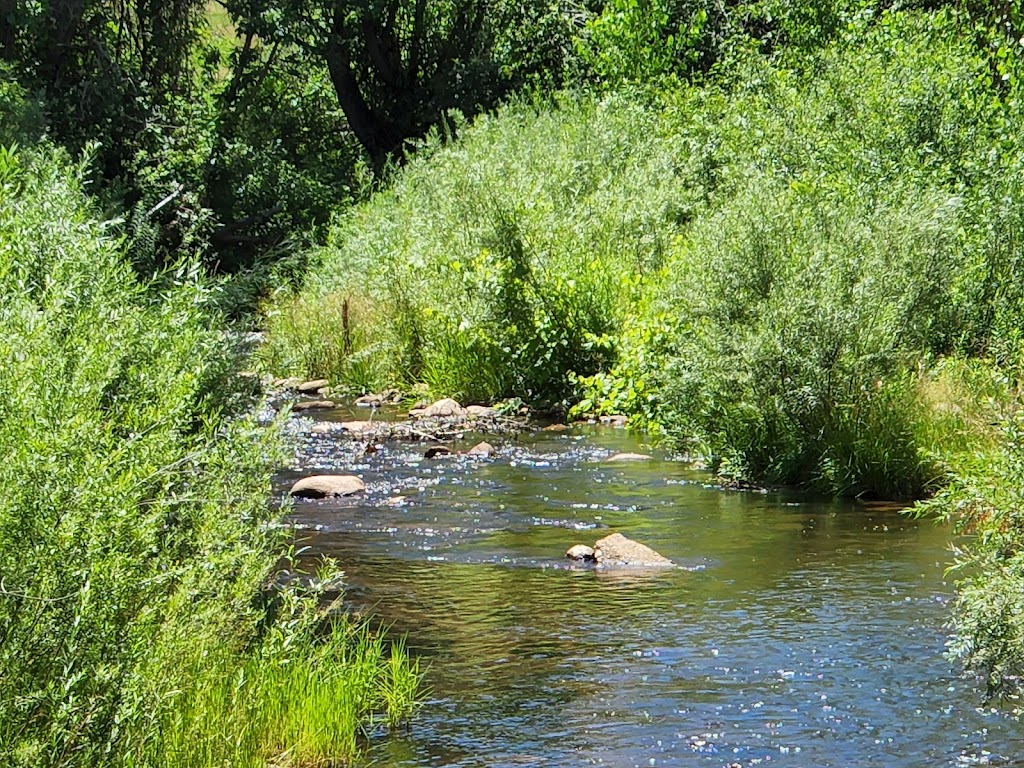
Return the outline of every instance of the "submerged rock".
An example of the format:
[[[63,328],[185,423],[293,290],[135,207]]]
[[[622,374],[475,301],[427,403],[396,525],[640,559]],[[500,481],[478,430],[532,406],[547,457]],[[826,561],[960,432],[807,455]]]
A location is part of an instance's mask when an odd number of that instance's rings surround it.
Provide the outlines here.
[[[297,391],[301,393],[315,393],[328,386],[329,382],[325,379],[317,379],[304,382],[300,384],[296,387]]]
[[[616,414],[614,415],[607,415],[601,416],[599,420],[601,424],[603,424],[620,427],[625,426],[628,420],[627,416],[620,414]]]
[[[541,431],[550,432],[561,432],[569,430],[570,428],[567,424],[557,423],[543,427]]]
[[[365,491],[365,484],[360,478],[350,475],[317,475],[300,479],[291,487],[290,494],[297,497],[317,499],[335,496],[348,496]]]
[[[594,561],[595,557],[593,548],[582,544],[578,544],[569,548],[566,553],[567,558],[579,561]]]
[[[372,430],[374,426],[373,422],[367,421],[347,421],[343,422],[340,422],[339,426],[344,432],[361,433]]]
[[[335,432],[342,431],[341,425],[329,422],[320,422],[313,425],[309,430],[310,434],[319,435],[326,435]]]
[[[296,412],[300,412],[308,410],[323,409],[332,409],[336,407],[336,405],[333,401],[327,400],[315,400],[311,401],[307,401],[294,403],[292,406],[292,410]]]
[[[674,563],[645,545],[630,539],[619,533],[615,533],[596,541],[594,549],[594,558],[599,566],[610,567],[674,567]]]
[[[650,455],[634,453],[616,453],[608,458],[607,461],[611,462],[628,461],[644,461],[653,460]]]
[[[465,453],[470,456],[481,457],[492,457],[496,455],[497,451],[490,443],[484,442],[480,442]]]

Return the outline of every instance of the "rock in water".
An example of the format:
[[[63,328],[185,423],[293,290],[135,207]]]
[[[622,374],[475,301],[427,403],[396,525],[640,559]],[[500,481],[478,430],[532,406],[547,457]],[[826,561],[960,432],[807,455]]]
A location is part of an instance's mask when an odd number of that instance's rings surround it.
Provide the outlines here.
[[[339,423],[338,427],[346,432],[359,433],[370,431],[373,427],[373,423],[369,421],[348,421]]]
[[[496,409],[487,406],[475,405],[469,405],[465,409],[469,417],[476,418],[488,418],[495,417],[497,413]]]
[[[319,379],[315,380],[307,381],[298,385],[297,390],[301,393],[315,393],[319,390],[328,386],[328,380],[324,379]]]
[[[301,479],[292,486],[290,494],[297,497],[317,499],[335,496],[350,496],[365,490],[365,484],[360,478],[349,475],[316,475]]]
[[[583,561],[593,561],[595,558],[594,553],[594,549],[588,546],[580,544],[578,544],[571,547],[566,553],[566,557],[574,560]]]
[[[332,409],[336,407],[336,405],[333,401],[327,400],[315,400],[311,401],[297,402],[292,405],[292,411],[296,412],[300,412],[308,410],[321,409]]]
[[[616,414],[614,415],[609,415],[601,416],[599,420],[601,424],[609,425],[619,427],[625,426],[628,420],[627,416],[620,414]]]
[[[435,446],[427,449],[424,454],[424,459],[433,459],[442,456],[447,456],[452,454],[452,450],[450,448],[443,446]]]
[[[632,540],[618,533],[614,533],[597,541],[594,548],[594,557],[598,564],[604,566],[665,567],[673,567],[674,563],[648,547]]]
[[[481,457],[492,457],[496,455],[497,451],[492,445],[486,442],[480,442],[465,453],[470,456]]]
[[[444,418],[455,417],[465,417],[467,412],[459,403],[450,398],[444,398],[433,403],[424,410],[422,415],[426,417]]]
[[[652,459],[651,455],[632,453],[618,453],[609,457],[607,461],[611,462],[630,461],[647,461]]]

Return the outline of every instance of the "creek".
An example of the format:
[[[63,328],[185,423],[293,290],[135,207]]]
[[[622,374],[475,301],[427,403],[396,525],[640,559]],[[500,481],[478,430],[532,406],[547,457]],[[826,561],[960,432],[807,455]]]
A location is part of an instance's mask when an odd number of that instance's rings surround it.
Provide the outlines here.
[[[426,664],[428,696],[408,732],[372,740],[368,763],[386,768],[440,766],[740,766],[835,767],[1024,766],[1021,724],[984,703],[982,692],[944,657],[952,587],[945,573],[950,557],[950,533],[932,522],[911,520],[893,506],[813,499],[803,495],[723,490],[709,476],[642,444],[643,437],[609,427],[577,427],[565,432],[529,431],[515,438],[488,438],[500,451],[492,460],[453,456],[425,461],[423,444],[391,442],[368,456],[337,434],[299,434],[296,464],[276,478],[281,493],[301,474],[345,471],[360,475],[368,485],[364,498],[295,503],[292,519],[310,556],[333,555],[347,573],[346,601],[407,635],[410,649]],[[646,544],[682,567],[662,572],[600,571],[565,560],[569,545],[592,542],[615,530]],[[607,457],[618,451],[652,453],[652,462],[608,463]],[[354,418],[339,410],[326,419]]]

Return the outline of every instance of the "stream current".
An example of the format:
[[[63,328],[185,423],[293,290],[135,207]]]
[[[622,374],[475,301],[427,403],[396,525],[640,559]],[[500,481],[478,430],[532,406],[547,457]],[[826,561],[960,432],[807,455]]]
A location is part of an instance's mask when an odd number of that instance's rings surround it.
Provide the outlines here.
[[[559,432],[534,431],[512,438],[487,438],[499,451],[492,460],[452,456],[426,461],[422,444],[389,443],[367,457],[339,435],[302,434],[295,465],[276,479],[280,493],[303,474],[345,472],[361,475],[368,487],[363,498],[296,502],[291,516],[310,555],[337,557],[347,574],[346,601],[403,633],[426,669],[427,698],[408,732],[372,740],[367,762],[387,768],[438,766],[737,766],[836,767],[1024,766],[1024,730],[1018,722],[984,703],[983,693],[944,657],[952,587],[944,572],[950,558],[948,531],[928,521],[910,520],[892,506],[816,500],[803,495],[730,491],[714,486],[708,476],[653,450],[623,429],[585,427]],[[564,550],[617,531],[648,545],[682,567],[661,572],[599,571],[567,562]],[[649,452],[653,461],[610,463],[607,457],[618,451]],[[327,419],[353,418],[352,412],[334,412]],[[471,447],[475,435],[452,448]]]

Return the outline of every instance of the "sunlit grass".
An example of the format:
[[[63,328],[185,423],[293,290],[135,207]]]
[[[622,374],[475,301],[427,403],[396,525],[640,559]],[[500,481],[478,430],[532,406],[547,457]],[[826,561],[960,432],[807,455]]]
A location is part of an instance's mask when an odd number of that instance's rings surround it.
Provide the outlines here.
[[[228,764],[256,768],[266,767],[347,765],[358,753],[377,721],[396,729],[413,714],[420,677],[417,662],[410,662],[402,643],[390,643],[381,635],[372,633],[367,624],[351,624],[343,619],[323,641],[290,642],[281,637],[269,640],[266,647],[239,665],[237,657],[214,649],[198,658],[193,687],[184,700],[171,706],[157,728],[159,736],[150,749],[164,756],[163,765],[202,768]]]
[[[81,188],[81,172],[54,150],[0,152],[0,454],[0,749],[0,762],[19,768],[47,765],[312,766],[351,762],[371,721],[398,723],[412,712],[417,668],[383,635],[341,618],[327,624],[316,591],[295,579],[278,585],[277,564],[288,548],[281,508],[269,503],[270,475],[285,459],[274,428],[261,427],[247,413],[255,404],[239,376],[232,336],[212,307],[212,290],[187,263],[147,283],[136,278],[111,225],[97,220]]]

